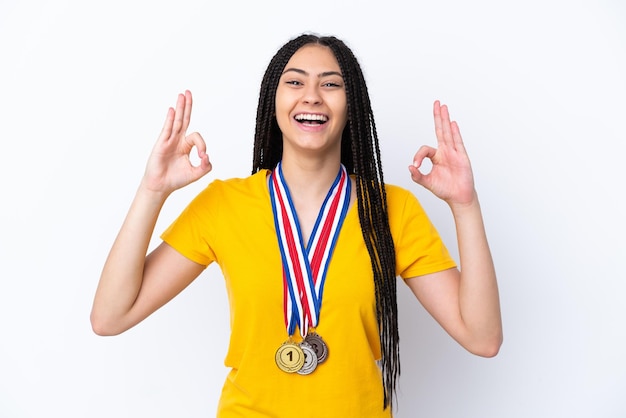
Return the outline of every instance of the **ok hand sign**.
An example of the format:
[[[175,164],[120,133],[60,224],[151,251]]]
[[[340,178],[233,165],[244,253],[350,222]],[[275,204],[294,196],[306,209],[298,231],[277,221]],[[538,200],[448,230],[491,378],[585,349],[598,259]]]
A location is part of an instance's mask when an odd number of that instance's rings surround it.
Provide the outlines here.
[[[446,201],[449,205],[464,204],[470,203],[475,197],[473,174],[468,156],[464,147],[459,128],[456,122],[450,122],[450,116],[446,105],[441,106],[439,101],[435,101],[433,110],[437,143],[437,148],[423,145],[414,156],[413,163],[409,168],[412,180],[429,190],[438,197]],[[425,157],[432,161],[432,170],[426,175],[419,170]]]
[[[195,181],[211,171],[212,166],[206,153],[206,145],[200,134],[196,132],[187,135],[186,132],[190,122],[192,107],[192,98],[190,90],[183,94],[179,94],[175,109],[169,108],[164,126],[149,158],[143,180],[144,186],[151,191],[166,195]],[[191,162],[189,156],[195,145],[201,163],[195,167]]]

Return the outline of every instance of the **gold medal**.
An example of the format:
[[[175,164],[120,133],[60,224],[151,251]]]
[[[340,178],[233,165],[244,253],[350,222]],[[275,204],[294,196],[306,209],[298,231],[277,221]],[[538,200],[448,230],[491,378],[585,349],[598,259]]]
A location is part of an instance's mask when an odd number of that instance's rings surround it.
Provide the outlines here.
[[[276,352],[275,359],[277,366],[283,371],[289,373],[297,372],[301,369],[305,362],[305,354],[298,344],[294,343],[291,339],[281,345]]]

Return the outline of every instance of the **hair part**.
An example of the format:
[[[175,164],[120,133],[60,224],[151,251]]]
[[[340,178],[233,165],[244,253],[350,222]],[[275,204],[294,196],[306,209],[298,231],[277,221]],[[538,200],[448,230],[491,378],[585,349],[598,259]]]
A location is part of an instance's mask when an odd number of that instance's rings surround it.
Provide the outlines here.
[[[397,380],[400,373],[399,344],[395,263],[395,250],[388,220],[387,203],[378,138],[369,96],[363,73],[355,56],[344,42],[333,36],[322,37],[310,34],[303,34],[291,40],[281,47],[271,60],[263,77],[260,89],[255,132],[253,164],[252,174],[262,169],[274,169],[282,157],[282,135],[275,117],[275,97],[280,78],[287,63],[296,51],[308,44],[317,44],[330,48],[339,64],[344,80],[347,99],[348,121],[342,134],[341,161],[350,174],[355,174],[358,211],[364,241],[370,256],[375,287],[376,311],[381,347],[381,366],[383,385],[383,408],[388,408],[394,398]]]

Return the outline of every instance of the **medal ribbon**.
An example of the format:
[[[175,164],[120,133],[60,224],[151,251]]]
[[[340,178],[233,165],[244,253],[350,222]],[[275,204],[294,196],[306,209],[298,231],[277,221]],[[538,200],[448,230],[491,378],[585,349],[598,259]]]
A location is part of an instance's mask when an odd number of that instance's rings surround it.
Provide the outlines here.
[[[295,326],[299,326],[302,337],[306,337],[309,326],[316,327],[319,321],[323,291],[327,271],[340,229],[349,208],[351,189],[351,183],[343,164],[323,203],[317,218],[307,246],[304,245],[301,229],[289,190],[283,176],[281,162],[270,175],[270,195],[283,268],[284,312],[285,325],[290,336],[295,332]]]

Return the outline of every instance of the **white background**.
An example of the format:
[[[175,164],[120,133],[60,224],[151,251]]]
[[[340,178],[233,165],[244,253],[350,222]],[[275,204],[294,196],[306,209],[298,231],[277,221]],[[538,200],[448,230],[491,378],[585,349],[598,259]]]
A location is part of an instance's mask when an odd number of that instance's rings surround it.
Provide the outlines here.
[[[624,121],[626,110],[626,7],[622,1],[427,1],[223,1],[89,2],[70,0],[52,2],[0,0],[0,418],[43,417],[213,417],[226,369],[223,364],[228,334],[228,306],[219,268],[212,266],[180,296],[137,327],[118,337],[104,338],[92,334],[88,317],[100,270],[132,198],[168,108],[183,89],[193,90],[195,103],[191,129],[200,131],[207,140],[215,171],[194,184],[175,193],[167,203],[156,229],[160,233],[210,179],[247,175],[251,169],[254,120],[260,80],[270,58],[285,41],[305,31],[338,35],[352,47],[366,73],[381,140],[386,181],[412,189],[420,199],[456,258],[454,227],[447,207],[411,181],[406,168],[420,144],[434,144],[431,108],[435,98],[447,103],[459,123],[471,158],[500,283],[505,339],[500,354],[492,360],[471,356],[446,336],[402,285],[400,291],[402,370],[397,417],[626,417],[625,298]]]

